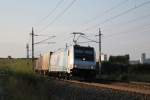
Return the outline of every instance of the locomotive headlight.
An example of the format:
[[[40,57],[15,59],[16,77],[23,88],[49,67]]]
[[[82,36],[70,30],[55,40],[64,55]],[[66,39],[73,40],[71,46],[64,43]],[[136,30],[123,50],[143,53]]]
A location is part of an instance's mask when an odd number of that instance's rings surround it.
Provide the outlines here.
[[[92,67],[91,65],[91,69],[94,69],[93,65]]]
[[[87,59],[84,58],[81,60],[85,61]]]

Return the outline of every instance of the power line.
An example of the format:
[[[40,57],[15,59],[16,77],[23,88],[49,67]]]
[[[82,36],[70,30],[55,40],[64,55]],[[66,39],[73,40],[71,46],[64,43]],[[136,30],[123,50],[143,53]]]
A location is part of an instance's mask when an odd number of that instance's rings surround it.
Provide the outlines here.
[[[51,25],[62,16],[63,16],[68,9],[72,7],[71,6],[75,3],[76,0],[73,0],[65,9],[52,20],[49,24],[42,28],[39,32],[41,32],[46,29]]]
[[[150,3],[150,1],[146,1],[148,2],[145,2],[139,5],[133,7],[123,12],[119,13],[119,14],[114,16],[107,19],[102,22],[101,23],[101,24],[97,25],[95,25],[91,27],[84,29],[85,31],[88,30],[92,29],[101,25],[102,24],[105,24],[106,23],[110,21],[119,17],[132,11],[145,5]]]
[[[126,33],[127,34],[131,32],[137,30],[135,31],[140,30],[144,28],[145,29],[144,27],[149,26],[150,24],[146,24],[148,25],[142,25],[142,28],[141,26],[135,27],[134,28],[136,29],[131,29],[121,32],[113,33],[109,35],[104,36],[107,38],[110,38],[118,35],[122,35]],[[144,19],[150,16],[150,14],[142,16],[136,18],[132,20],[130,20],[124,23],[120,23],[117,25],[123,24],[121,25],[125,24],[128,24],[134,22],[136,22],[138,20],[139,22],[140,19]],[[147,29],[147,28],[146,27],[146,29]]]
[[[114,34],[107,35],[105,39],[107,38],[110,38],[115,36],[122,35],[124,34],[126,35],[126,34],[131,33],[132,31],[135,31],[135,29],[130,30],[128,32],[125,31],[124,32],[119,32]],[[140,29],[141,28],[141,26],[139,28],[136,28],[136,32],[137,30],[142,30]],[[145,31],[145,29],[149,29],[149,27],[146,28],[144,28],[144,30],[143,31]],[[144,25],[144,27],[146,26],[150,26],[150,24],[147,25]],[[125,34],[125,33],[127,33]],[[142,28],[143,29],[143,28]]]
[[[97,41],[90,39],[84,36],[81,36],[81,37],[86,39],[92,42],[99,43]]]
[[[108,13],[117,8],[120,6],[126,4],[124,3],[130,0],[122,0],[124,1],[120,2],[114,6],[101,13],[100,13],[96,16],[85,23],[83,24],[87,24],[92,22],[98,19],[106,13]]]
[[[67,40],[71,38],[73,38],[72,34],[71,36],[67,37],[64,39],[62,40]]]
[[[150,16],[150,14],[142,16],[141,16],[131,20],[129,20],[128,21],[121,23],[116,24],[119,25],[122,24],[120,25],[127,24],[138,21],[142,19],[142,20]],[[114,26],[114,25],[113,24],[113,26]]]
[[[38,55],[45,52],[53,51],[54,50],[51,50],[55,48],[51,47],[51,45],[50,46],[48,42],[44,45],[37,45],[40,47],[36,47],[35,54],[36,55]],[[56,42],[51,42],[51,44],[53,44]]]
[[[59,0],[59,1],[53,9],[44,17],[34,26],[36,26],[45,20],[55,12],[57,8],[61,5],[64,0]]]
[[[52,36],[48,38],[35,43],[33,44],[39,44],[44,42],[57,36]]]
[[[50,46],[49,48],[50,45],[48,44],[55,44],[55,42],[46,42],[48,43],[44,42],[42,42],[41,41],[40,46],[38,44],[39,47],[36,47],[35,52],[36,57],[37,56],[44,52],[49,52],[50,48],[49,50]],[[41,45],[41,43],[44,43],[46,45]]]
[[[38,34],[37,36],[37,34],[34,36],[46,37],[52,37],[52,35],[50,34]],[[54,36],[54,35],[53,34],[53,36]]]

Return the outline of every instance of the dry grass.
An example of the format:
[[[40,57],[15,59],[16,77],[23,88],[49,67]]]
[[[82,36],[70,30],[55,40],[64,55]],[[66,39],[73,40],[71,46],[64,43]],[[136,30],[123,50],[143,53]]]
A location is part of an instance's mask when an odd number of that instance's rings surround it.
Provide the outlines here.
[[[0,100],[49,100],[48,89],[48,84],[45,80],[44,78],[37,77],[33,71],[32,70],[31,62],[29,59],[29,64],[27,64],[27,60],[23,59],[0,59]]]
[[[133,94],[126,92],[115,91],[110,89],[106,89],[104,88],[98,89],[93,87],[89,87],[72,84],[63,81],[51,79],[44,77],[37,77],[32,70],[31,63],[29,60],[29,65],[27,65],[26,60],[22,59],[10,59],[12,60],[4,59],[0,59],[0,85],[0,100],[149,100],[150,98],[150,96],[137,94]]]

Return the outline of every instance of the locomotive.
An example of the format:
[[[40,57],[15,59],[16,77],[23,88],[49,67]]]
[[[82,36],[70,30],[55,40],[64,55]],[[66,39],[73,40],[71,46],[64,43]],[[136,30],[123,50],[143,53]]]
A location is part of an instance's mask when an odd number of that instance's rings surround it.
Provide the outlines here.
[[[96,74],[96,56],[94,48],[92,47],[87,46],[73,45],[74,46],[67,47],[63,49],[60,49],[54,52],[51,52],[45,53],[39,57],[36,61],[35,67],[35,71],[44,74],[55,75],[59,77],[65,77],[70,78],[72,76],[77,76],[90,77],[94,77]]]

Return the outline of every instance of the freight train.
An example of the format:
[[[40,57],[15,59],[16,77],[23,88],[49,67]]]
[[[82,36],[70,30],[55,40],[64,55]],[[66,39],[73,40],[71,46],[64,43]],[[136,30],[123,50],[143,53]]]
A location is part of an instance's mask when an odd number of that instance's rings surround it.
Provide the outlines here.
[[[64,48],[66,49],[61,49],[54,52],[51,52],[45,53],[39,57],[36,61],[35,67],[35,71],[44,74],[55,75],[59,77],[64,77],[70,78],[72,76],[77,76],[90,77],[94,77],[96,74],[96,56],[94,48],[92,47],[86,46],[74,45],[72,46]]]

